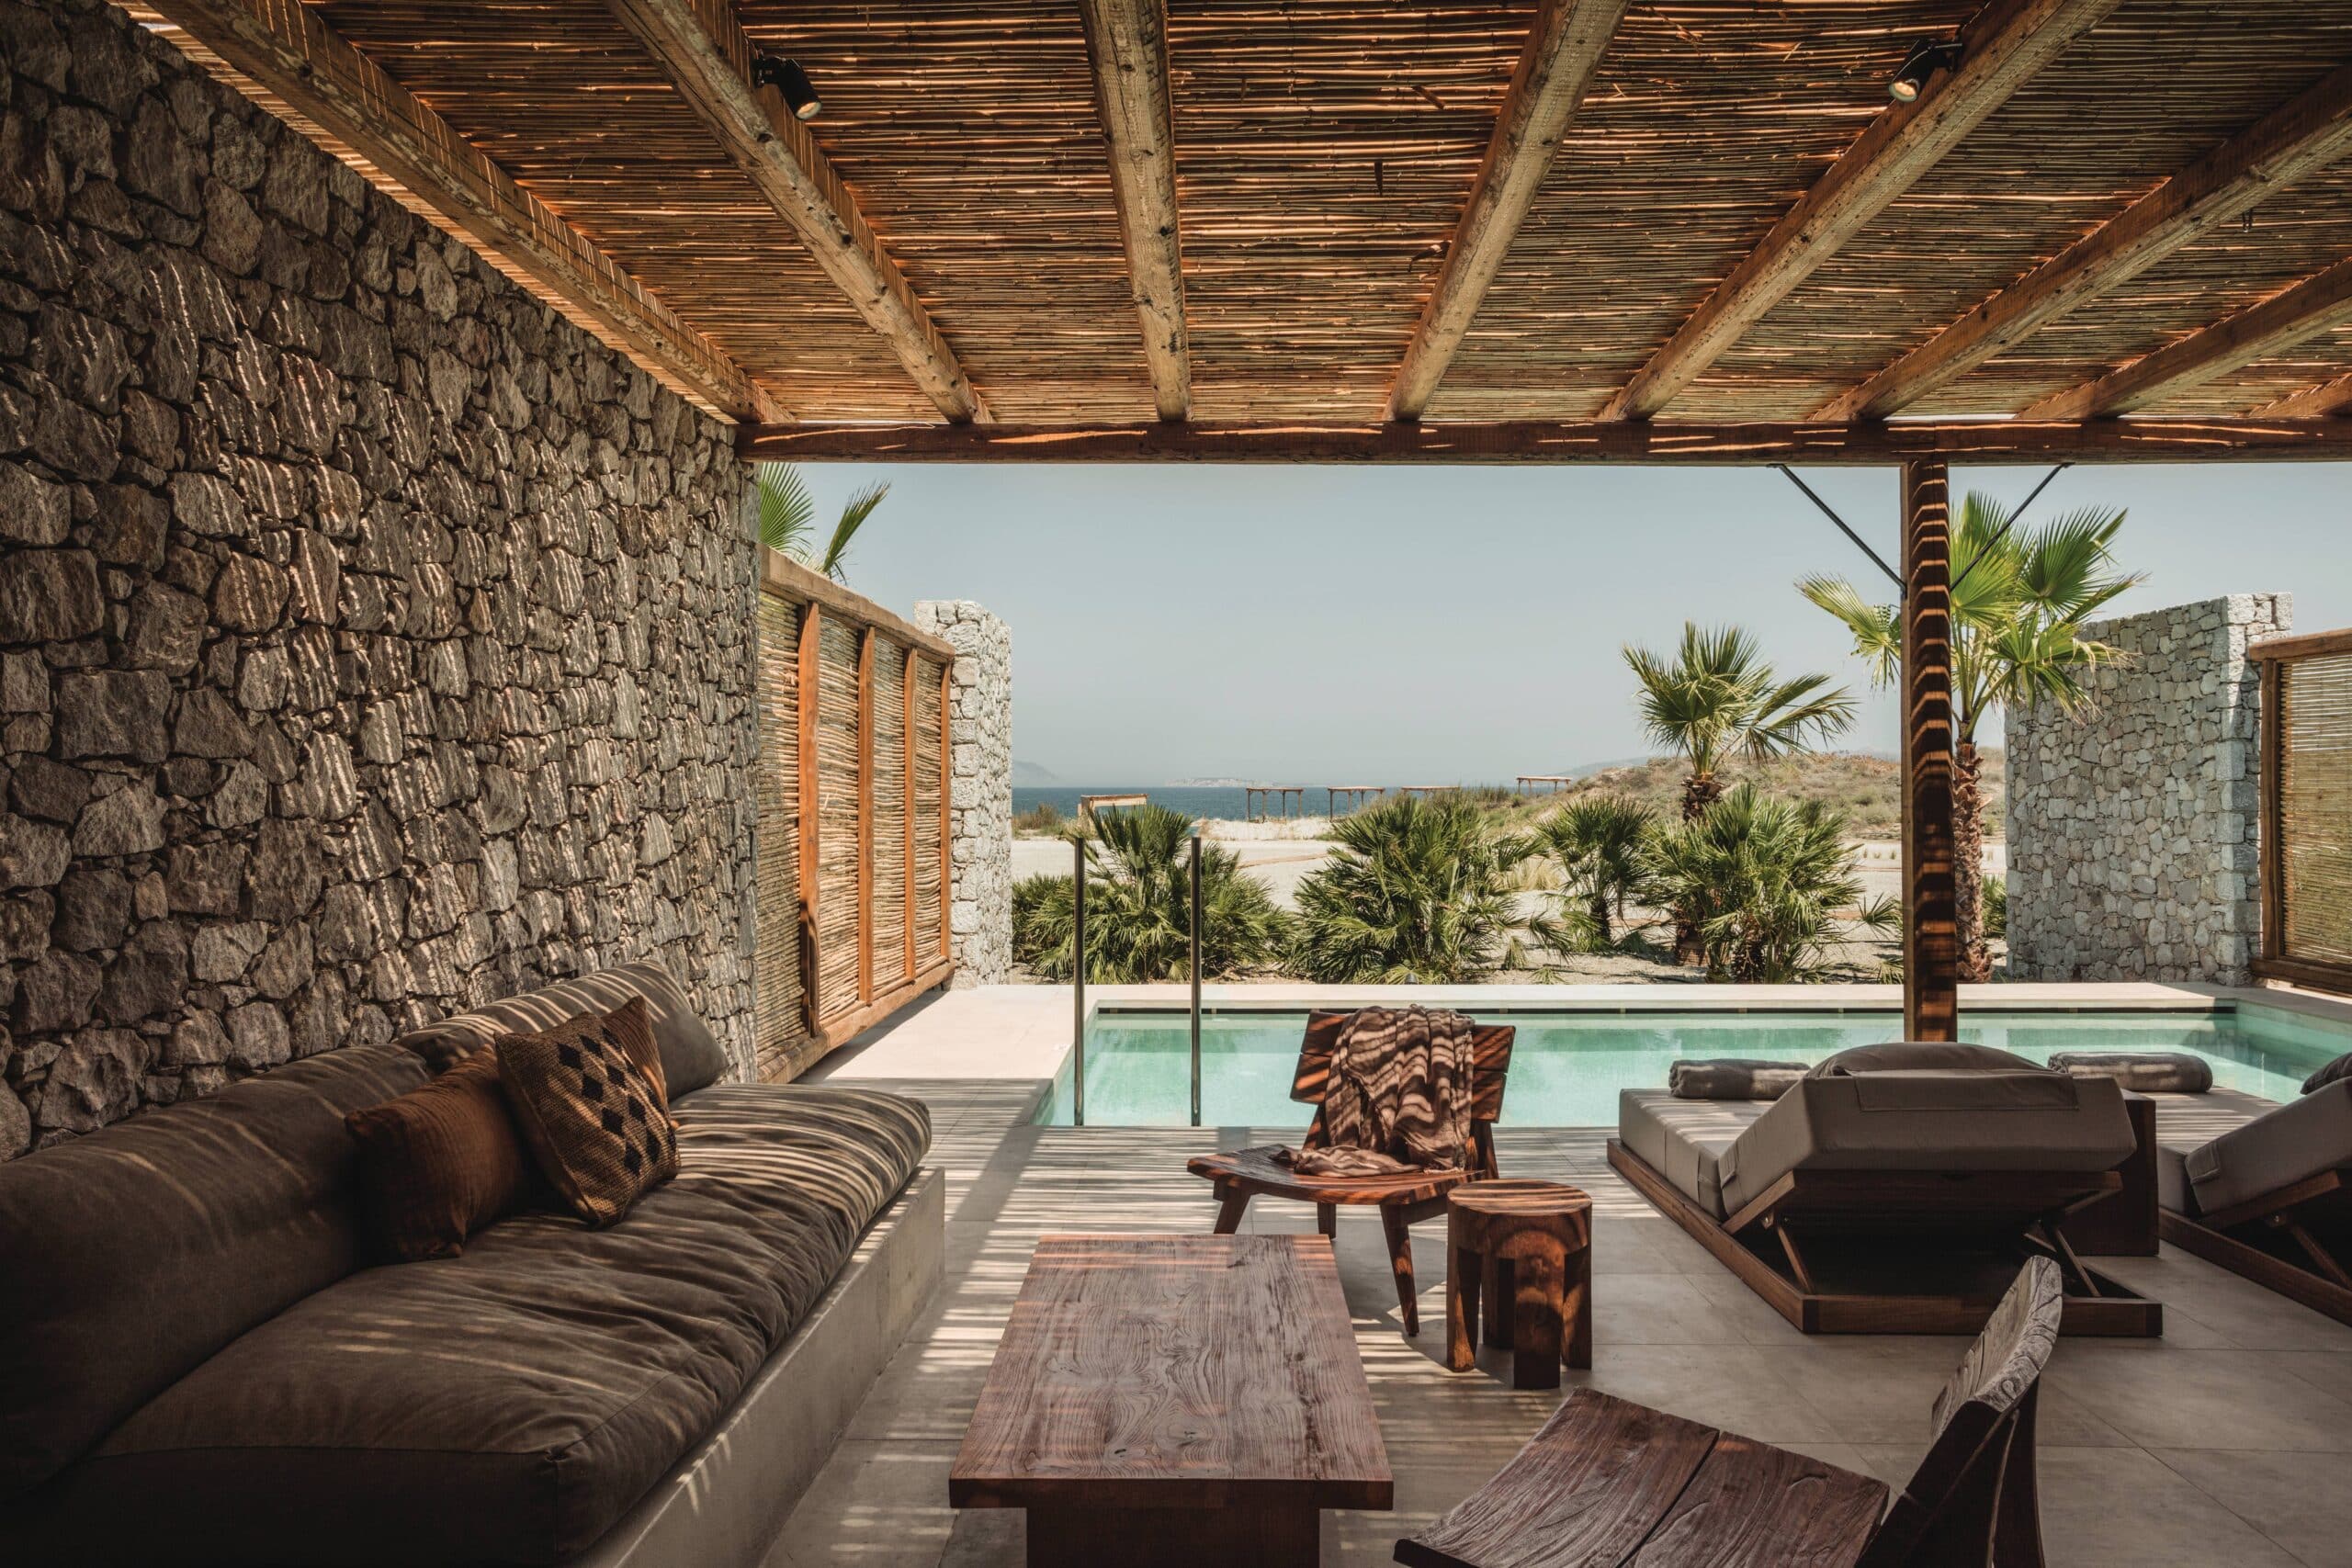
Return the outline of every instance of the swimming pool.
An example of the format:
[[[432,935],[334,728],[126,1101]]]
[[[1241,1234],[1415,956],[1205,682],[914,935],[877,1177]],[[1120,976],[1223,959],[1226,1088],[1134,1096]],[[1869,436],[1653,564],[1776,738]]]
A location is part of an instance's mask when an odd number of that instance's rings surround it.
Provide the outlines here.
[[[1480,1019],[1514,1022],[1518,1030],[1501,1126],[1613,1127],[1620,1088],[1664,1086],[1669,1063],[1679,1057],[1740,1056],[1813,1063],[1847,1047],[1900,1037],[1900,1014],[1894,1011],[1605,1013],[1470,1010]],[[2217,1084],[2275,1100],[2293,1099],[2305,1075],[2352,1048],[2352,1028],[2282,1010],[2240,1006],[2188,1011],[1979,1011],[1962,1024],[1962,1036],[2042,1062],[2053,1051],[2075,1049],[2167,1050],[2191,1052],[2212,1063]],[[1088,1125],[1184,1125],[1189,1120],[1189,1017],[1182,1011],[1102,1010],[1090,1020],[1086,1061]],[[1303,1124],[1303,1112],[1287,1097],[1306,1018],[1305,1011],[1210,1010],[1203,1025],[1203,1122],[1214,1126]],[[1046,1124],[1071,1124],[1071,1066],[1067,1057],[1036,1118]]]

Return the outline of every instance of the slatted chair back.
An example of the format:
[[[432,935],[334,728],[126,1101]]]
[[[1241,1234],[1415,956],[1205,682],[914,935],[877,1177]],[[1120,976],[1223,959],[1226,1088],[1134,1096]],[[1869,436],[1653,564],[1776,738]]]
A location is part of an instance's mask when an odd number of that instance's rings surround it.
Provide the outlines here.
[[[2035,1461],[2035,1414],[2040,1379],[2056,1346],[2064,1303],[2063,1272],[2052,1258],[2035,1258],[2026,1265],[1934,1404],[1934,1444],[1881,1523],[1860,1562],[1860,1568],[2041,1568],[2044,1561],[2040,1531]]]
[[[1471,1086],[1473,1134],[1477,1145],[1479,1175],[1493,1177],[1497,1172],[1490,1129],[1500,1115],[1515,1038],[1515,1026],[1473,1022]],[[1310,1010],[1290,1097],[1295,1101],[1317,1106],[1317,1112],[1301,1143],[1311,1149],[1323,1145],[1324,1124],[1320,1108],[1328,1090],[1332,1059],[1342,1030],[1360,1009]]]

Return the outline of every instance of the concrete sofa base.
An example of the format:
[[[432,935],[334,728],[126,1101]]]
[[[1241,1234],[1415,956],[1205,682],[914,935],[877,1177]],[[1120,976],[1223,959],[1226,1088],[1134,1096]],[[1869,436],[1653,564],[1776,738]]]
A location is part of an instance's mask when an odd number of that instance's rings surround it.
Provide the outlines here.
[[[874,1224],[808,1319],[764,1367],[715,1430],[595,1546],[570,1561],[564,1568],[757,1568],[828,1459],[860,1404],[941,1280],[944,1252],[944,1178],[936,1168],[923,1167]]]

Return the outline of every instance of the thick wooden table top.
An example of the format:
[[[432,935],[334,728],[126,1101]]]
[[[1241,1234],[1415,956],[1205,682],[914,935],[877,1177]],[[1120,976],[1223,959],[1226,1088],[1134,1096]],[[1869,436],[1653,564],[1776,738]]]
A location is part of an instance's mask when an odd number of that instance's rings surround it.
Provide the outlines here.
[[[1318,1235],[1133,1236],[1046,1236],[1035,1252],[950,1477],[953,1506],[1216,1508],[1248,1505],[1384,1510],[1394,1506],[1392,1475],[1329,1241]]]

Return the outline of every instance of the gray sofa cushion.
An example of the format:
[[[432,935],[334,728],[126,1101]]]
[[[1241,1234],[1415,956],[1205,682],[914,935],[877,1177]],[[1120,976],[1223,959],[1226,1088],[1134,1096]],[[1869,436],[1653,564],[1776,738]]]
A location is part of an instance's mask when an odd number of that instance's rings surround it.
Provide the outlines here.
[[[2228,1089],[2217,1088],[2197,1094],[2155,1092],[2145,1095],[2155,1104],[2155,1131],[2159,1206],[2179,1213],[2195,1214],[2196,1205],[2187,1171],[2187,1156],[2205,1145],[2278,1109],[2274,1101]]]
[[[910,1179],[928,1145],[928,1115],[919,1103],[868,1089],[726,1085],[679,1100],[683,1170],[609,1230],[591,1231],[554,1213],[514,1217],[477,1235],[461,1257],[367,1269],[310,1297],[238,1339],[134,1416],[21,1513],[17,1536],[0,1520],[0,1559],[28,1562],[321,1564],[553,1562],[593,1543],[710,1428],[836,1275],[865,1227]]]
[[[1811,1077],[1775,1102],[1717,1160],[1725,1215],[1736,1213],[1791,1170],[2108,1170],[2131,1156],[2136,1145],[2119,1086],[2107,1079],[2080,1079],[2033,1067],[2026,1071],[1874,1071],[1848,1077]]]
[[[1668,1091],[1677,1098],[1690,1100],[1775,1100],[1806,1074],[1804,1064],[1743,1058],[1674,1060],[1668,1067]]]
[[[1721,1218],[1724,1213],[1717,1174],[1718,1156],[1764,1113],[1770,1102],[1758,1100],[1696,1100],[1680,1099],[1663,1089],[1623,1089],[1620,1097],[1620,1137],[1625,1147],[1657,1170],[1707,1212]]]
[[[645,999],[670,1099],[717,1083],[727,1072],[726,1055],[666,968],[650,961],[612,968],[499,1000],[402,1034],[393,1043],[417,1053],[436,1074],[465,1055],[492,1046],[503,1034],[547,1029],[586,1012],[608,1012],[636,996]]]
[[[1830,1056],[1810,1070],[1816,1078],[1893,1071],[2040,1071],[2046,1070],[2016,1054],[1979,1044],[1955,1043],[1897,1041],[1848,1048]]]
[[[2352,1163],[2352,1078],[2336,1081],[2287,1103],[2192,1150],[2185,1159],[2186,1173],[2199,1213],[2214,1213],[2278,1191],[2305,1179]]]
[[[2214,1083],[2210,1062],[2188,1053],[2111,1051],[2053,1052],[2049,1060],[2050,1067],[2076,1076],[2111,1077],[2128,1090],[2140,1093],[2203,1094]]]
[[[352,1196],[356,1154],[343,1116],[418,1088],[427,1076],[414,1056],[388,1047],[351,1048],[296,1062],[205,1099],[158,1110],[0,1167],[0,1496],[51,1477],[134,1412],[235,1337],[354,1271],[361,1253]]]

